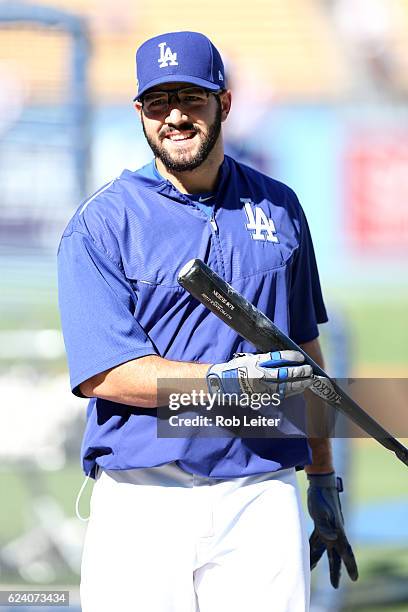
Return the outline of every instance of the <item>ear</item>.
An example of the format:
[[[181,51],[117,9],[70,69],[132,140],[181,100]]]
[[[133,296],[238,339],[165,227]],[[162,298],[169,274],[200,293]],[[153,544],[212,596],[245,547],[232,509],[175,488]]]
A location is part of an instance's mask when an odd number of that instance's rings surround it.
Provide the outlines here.
[[[139,117],[141,121],[142,106],[140,102],[138,101],[134,101],[133,105],[136,111],[139,116]]]
[[[221,94],[220,93],[221,109],[222,112],[221,119],[223,123],[227,118],[231,108],[231,104],[232,100],[231,90],[226,90],[226,91]]]

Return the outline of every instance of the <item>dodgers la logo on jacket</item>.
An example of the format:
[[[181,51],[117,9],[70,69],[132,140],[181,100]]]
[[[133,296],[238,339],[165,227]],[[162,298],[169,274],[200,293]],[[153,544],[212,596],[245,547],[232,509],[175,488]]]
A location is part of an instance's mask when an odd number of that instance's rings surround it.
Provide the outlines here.
[[[245,211],[249,222],[245,226],[247,230],[252,231],[251,236],[253,240],[266,241],[275,243],[279,243],[279,239],[276,235],[276,230],[275,225],[272,219],[268,219],[265,213],[261,207],[254,205],[250,198],[240,198],[240,200],[244,205]]]

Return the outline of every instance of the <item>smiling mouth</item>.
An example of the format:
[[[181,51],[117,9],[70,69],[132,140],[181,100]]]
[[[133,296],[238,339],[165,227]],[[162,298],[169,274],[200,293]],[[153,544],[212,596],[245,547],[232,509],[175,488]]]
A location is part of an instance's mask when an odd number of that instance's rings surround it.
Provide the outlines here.
[[[187,133],[170,133],[165,136],[165,139],[171,140],[173,142],[181,142],[189,140],[193,138],[196,134],[196,132],[189,132]]]

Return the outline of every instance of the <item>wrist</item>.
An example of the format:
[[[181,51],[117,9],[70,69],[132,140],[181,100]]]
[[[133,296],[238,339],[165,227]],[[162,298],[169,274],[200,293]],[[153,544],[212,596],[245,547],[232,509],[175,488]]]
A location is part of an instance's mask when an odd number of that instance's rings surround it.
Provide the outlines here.
[[[228,393],[240,396],[242,392],[239,380],[238,375],[224,376],[225,363],[217,364],[217,363],[209,366],[209,367],[206,373],[206,378],[209,394],[214,395]]]
[[[336,489],[339,493],[343,491],[343,483],[341,477],[335,475],[335,471],[327,474],[308,474],[307,476],[309,483],[309,487],[313,487],[326,488],[330,489],[332,488]]]
[[[327,473],[311,474],[307,474],[307,478],[310,486],[331,487],[336,486],[336,476],[334,471]]]
[[[313,459],[309,465],[305,466],[305,470],[307,474],[326,474],[334,472],[333,458],[332,455],[331,443],[330,439],[324,438],[308,438],[308,441]]]
[[[222,392],[222,386],[219,374],[212,368],[216,368],[217,364],[211,364],[208,368],[205,374],[206,381],[209,394],[216,394]]]
[[[330,474],[335,472],[335,470],[333,464],[321,464],[317,465],[311,464],[304,467],[305,471],[308,476],[311,475],[318,475],[316,476]]]

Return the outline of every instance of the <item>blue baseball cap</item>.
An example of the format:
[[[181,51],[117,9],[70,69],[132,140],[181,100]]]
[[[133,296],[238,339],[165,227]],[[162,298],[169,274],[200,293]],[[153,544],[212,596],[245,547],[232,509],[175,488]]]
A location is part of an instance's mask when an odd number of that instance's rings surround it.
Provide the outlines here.
[[[226,87],[224,66],[219,52],[207,37],[197,32],[182,31],[163,34],[152,38],[143,43],[138,49],[136,55],[136,66],[138,90],[135,100],[139,99],[148,89],[161,84],[176,82],[184,82],[199,86],[212,91],[216,91]]]

